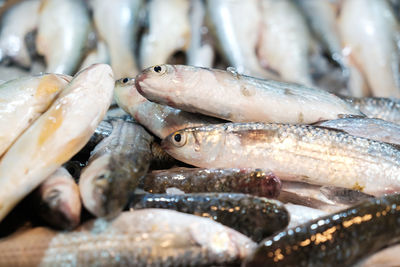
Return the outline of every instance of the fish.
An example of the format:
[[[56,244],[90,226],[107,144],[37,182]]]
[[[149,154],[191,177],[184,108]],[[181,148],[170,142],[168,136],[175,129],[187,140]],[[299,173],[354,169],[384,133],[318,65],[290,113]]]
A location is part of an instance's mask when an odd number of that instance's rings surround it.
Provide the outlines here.
[[[352,135],[366,138],[378,141],[396,144],[400,145],[400,125],[386,121],[381,119],[369,118],[349,117],[335,120],[331,120],[318,123],[315,125],[344,131]]]
[[[372,267],[377,266],[394,267],[398,266],[400,249],[400,245],[394,245],[383,249],[371,255],[370,256],[354,265],[356,267]]]
[[[400,57],[398,51],[398,45],[399,37],[398,32],[399,26],[388,2],[377,0],[351,0],[341,2],[339,17],[337,21],[339,30],[340,37],[342,41],[342,53],[345,58],[348,65],[357,72],[356,76],[362,77],[352,77],[353,72],[350,72],[350,84],[352,84],[352,80],[365,80],[360,83],[369,88],[373,97],[400,97],[399,71]],[[367,92],[358,88],[349,86],[353,97],[368,96]],[[357,20],[353,19],[357,16]]]
[[[199,266],[222,265],[238,263],[251,253],[257,245],[244,235],[209,219],[165,209],[145,209],[129,212],[125,212],[111,222],[101,219],[89,221],[74,231],[70,232],[57,232],[44,227],[38,227],[8,237],[0,240],[0,266],[47,266],[64,265],[85,266],[91,265],[102,266]]]
[[[0,222],[17,203],[39,185],[53,172],[78,152],[88,141],[105,114],[110,104],[113,92],[114,82],[112,70],[108,65],[98,64],[90,67],[77,74],[44,114],[39,117],[16,141],[3,156],[0,161]]]
[[[340,118],[339,114],[363,115],[347,103],[336,96],[325,91],[299,85],[255,78],[228,71],[180,65],[158,65],[142,71],[135,79],[135,84],[138,92],[151,101],[167,105],[190,112],[195,112],[235,122],[266,122],[287,123],[308,124],[323,120]]]
[[[6,151],[25,130],[42,114],[48,109],[59,94],[68,84],[73,78],[65,75],[46,74],[35,76],[28,76],[21,78],[11,80],[0,85],[0,158]]]
[[[186,0],[171,0],[167,1],[161,0],[150,0],[147,4],[147,14],[146,23],[148,27],[141,40],[139,53],[141,69],[162,63],[167,63],[170,58],[175,53],[179,51],[185,51],[189,48],[191,32],[189,16],[190,1]]]
[[[108,48],[104,42],[102,41],[98,41],[95,48],[88,53],[85,57],[79,68],[81,70],[86,68],[93,64],[100,63],[106,64],[110,64],[110,57],[109,53]]]
[[[245,168],[240,169],[236,168],[229,169],[189,168],[181,167],[165,170],[153,171],[147,174],[142,181],[140,187],[151,193],[165,193],[167,189],[172,187],[177,188],[186,193],[217,192],[232,192],[248,194],[269,198],[276,198],[279,196],[282,184],[278,177],[268,170]]]
[[[149,169],[153,170],[157,169],[161,169],[170,168],[177,165],[177,161],[162,149],[159,143],[155,141],[154,140],[151,144],[150,148],[151,156],[151,161]]]
[[[398,194],[385,196],[380,198],[368,200],[344,210],[318,218],[300,226],[282,231],[262,241],[259,246],[250,257],[247,258],[242,266],[350,266],[365,257],[394,242],[398,242],[400,233],[398,226],[398,220],[400,213],[400,199]]]
[[[358,98],[354,97],[340,97],[351,105],[365,115],[370,118],[376,118],[384,120],[393,123],[400,124],[400,100],[393,98],[368,97]]]
[[[45,72],[54,73],[59,73],[71,75],[76,71],[83,56],[84,49],[90,30],[90,24],[89,13],[84,3],[79,0],[41,0],[39,11],[39,19],[37,36],[36,41],[36,46],[38,54],[43,55],[46,63],[46,68]]]
[[[9,8],[2,16],[1,20],[0,39],[0,60],[3,61],[8,59],[25,68],[29,68],[31,64],[31,60],[28,49],[25,43],[25,38],[28,32],[30,32],[36,29],[38,24],[38,16],[37,11],[39,7],[40,0],[30,0],[28,1],[24,1],[17,3]]]
[[[162,105],[149,101],[138,92],[135,85],[135,79],[131,78],[123,78],[115,82],[115,99],[117,103],[123,110],[131,115],[134,119],[159,138],[163,139],[171,133],[177,130],[188,127],[196,126],[213,123],[220,123],[220,120],[187,112],[164,105]]]
[[[306,125],[278,124],[250,123],[227,123],[223,124],[186,128],[173,133],[162,141],[162,148],[173,157],[186,163],[205,168],[267,168],[282,180],[288,180],[306,182],[311,184],[341,187],[356,190],[376,196],[397,192],[400,188],[400,182],[398,178],[400,173],[400,150],[392,145],[360,137],[353,136],[340,131]]]
[[[287,228],[295,228],[295,227],[316,219],[326,215],[330,214],[325,211],[304,206],[290,203],[288,203],[284,205],[287,210],[289,214],[290,218],[289,225],[288,223]]]
[[[89,212],[98,217],[114,218],[121,213],[128,201],[130,192],[134,190],[139,183],[139,179],[147,173],[150,164],[151,156],[150,148],[153,137],[146,132],[140,125],[122,120],[112,120],[113,130],[110,136],[102,140],[91,153],[88,165],[82,171],[79,181],[79,187],[83,203],[85,207]]]
[[[265,198],[242,194],[220,193],[199,193],[197,194],[171,195],[169,194],[137,194],[132,197],[129,207],[134,210],[152,208],[172,209],[181,212],[188,213],[212,219],[245,235],[257,242],[270,235],[285,228],[289,222],[289,214],[282,204],[278,201]]]
[[[65,168],[60,167],[43,182],[34,192],[35,196],[35,210],[41,219],[53,227],[63,230],[70,230],[79,225],[82,205],[78,186],[75,182],[73,178]]]
[[[128,76],[136,75],[138,72],[137,60],[134,52],[137,41],[137,35],[139,28],[139,13],[142,7],[144,0],[115,0],[111,6],[110,2],[106,0],[93,0],[90,2],[93,10],[93,17],[96,29],[99,35],[99,39],[104,42],[109,53],[109,57],[116,79],[122,78]]]
[[[280,78],[284,81],[297,83],[303,85],[312,86],[313,82],[310,73],[309,55],[311,51],[311,37],[306,20],[303,15],[293,2],[289,0],[282,0],[278,1],[272,0],[262,0],[261,4],[262,20],[261,37],[257,52],[261,65],[278,73]]]

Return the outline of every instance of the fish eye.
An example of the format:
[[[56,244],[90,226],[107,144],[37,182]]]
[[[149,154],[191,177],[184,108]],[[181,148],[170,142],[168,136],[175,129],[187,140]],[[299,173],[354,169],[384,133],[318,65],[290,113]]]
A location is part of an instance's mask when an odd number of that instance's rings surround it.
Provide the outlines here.
[[[185,145],[187,140],[186,138],[186,134],[183,132],[175,132],[172,137],[172,142],[175,146],[180,147],[184,146]]]
[[[130,80],[128,78],[124,78],[122,81],[124,83],[126,83]]]
[[[157,65],[153,67],[153,71],[159,74],[164,74],[166,71],[166,67],[163,65]]]

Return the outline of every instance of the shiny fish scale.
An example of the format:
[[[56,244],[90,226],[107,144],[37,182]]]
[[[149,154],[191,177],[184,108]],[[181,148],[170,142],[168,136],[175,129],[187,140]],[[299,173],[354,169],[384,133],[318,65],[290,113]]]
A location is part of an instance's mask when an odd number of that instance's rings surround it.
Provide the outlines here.
[[[281,232],[263,241],[259,247],[251,257],[250,256],[243,266],[348,266],[357,262],[357,261],[389,244],[400,240],[400,195],[391,195],[381,198],[369,200],[345,210],[326,216],[310,222],[298,227]]]

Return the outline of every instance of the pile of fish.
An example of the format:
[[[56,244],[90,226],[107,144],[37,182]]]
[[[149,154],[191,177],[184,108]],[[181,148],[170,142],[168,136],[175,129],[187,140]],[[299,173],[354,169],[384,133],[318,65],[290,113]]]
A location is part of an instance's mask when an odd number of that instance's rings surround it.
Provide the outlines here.
[[[7,81],[0,84],[0,266],[345,266],[392,266],[398,264],[400,249],[400,110],[399,55],[398,24],[400,5],[399,1],[379,0],[314,1],[308,0],[87,0],[0,0],[0,78]]]

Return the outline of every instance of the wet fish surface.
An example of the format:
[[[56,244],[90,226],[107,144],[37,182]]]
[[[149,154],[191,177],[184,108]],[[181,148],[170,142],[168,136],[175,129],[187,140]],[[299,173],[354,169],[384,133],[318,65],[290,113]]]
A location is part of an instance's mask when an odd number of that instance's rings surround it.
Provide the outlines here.
[[[284,207],[288,210],[290,217],[290,221],[287,227],[288,228],[293,228],[295,227],[316,219],[326,215],[329,214],[326,212],[321,210],[308,207],[300,205],[293,204],[291,203],[287,203]]]
[[[108,224],[103,218],[88,222],[75,231],[58,233],[49,229],[40,227],[0,240],[0,266],[30,266],[34,265],[43,266],[65,265],[86,266],[93,264],[97,266],[203,266],[231,264],[238,263],[252,252],[256,244],[243,235],[212,220],[170,210],[148,209],[129,212],[125,212]]]
[[[325,91],[306,87],[299,85],[259,79],[233,72],[214,69],[199,68],[181,65],[159,65],[145,70],[136,77],[136,89],[144,96],[151,101],[164,104],[190,112],[195,112],[236,122],[249,122],[253,121],[264,122],[295,123],[312,123],[322,120],[338,118],[340,114],[363,115],[352,107],[348,103]]]
[[[390,195],[381,198],[369,200],[345,210],[325,216],[300,226],[283,231],[261,242],[255,253],[246,260],[244,266],[321,266],[321,264],[325,266],[350,266],[365,257],[394,242],[398,242],[400,232],[398,226],[398,222],[400,207],[400,200],[399,195]]]
[[[282,180],[291,180],[307,182],[313,184],[341,187],[358,190],[371,195],[379,195],[398,191],[400,184],[398,179],[400,170],[400,153],[397,148],[389,144],[350,135],[341,131],[333,130],[306,125],[247,123],[228,123],[216,125],[188,128],[175,132],[162,141],[162,147],[173,157],[186,163],[205,168],[265,168],[270,170]]]
[[[148,173],[142,181],[141,187],[145,190],[151,193],[165,193],[167,188],[173,187],[181,190],[187,193],[216,192],[233,192],[249,194],[270,198],[275,198],[279,195],[281,187],[281,180],[269,171],[260,169],[215,169],[193,168],[174,168],[172,169],[155,171]]]

